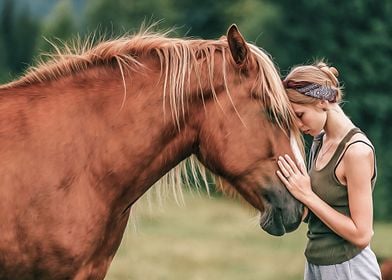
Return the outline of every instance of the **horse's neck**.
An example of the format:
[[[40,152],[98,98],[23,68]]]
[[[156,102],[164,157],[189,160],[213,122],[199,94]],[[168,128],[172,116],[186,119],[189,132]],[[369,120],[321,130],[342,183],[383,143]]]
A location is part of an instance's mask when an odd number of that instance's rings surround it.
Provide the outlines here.
[[[25,95],[26,111],[29,111],[28,123],[36,130],[28,141],[38,149],[42,148],[38,146],[47,144],[42,161],[47,160],[52,161],[44,164],[48,169],[69,170],[77,176],[82,172],[90,172],[85,175],[105,196],[112,195],[114,200],[120,199],[127,203],[135,201],[156,181],[177,164],[192,153],[192,145],[196,136],[195,130],[185,124],[179,131],[171,117],[170,108],[166,113],[166,117],[163,117],[162,94],[156,80],[148,80],[146,75],[132,76],[126,84],[126,97],[120,72],[113,70],[103,70],[96,74],[93,70],[82,77],[65,78],[53,83],[49,86],[33,86],[33,90],[46,98],[29,104],[29,95],[28,88],[23,89],[20,95]],[[157,74],[147,77],[159,79]],[[55,145],[56,149],[51,149],[49,145]]]
[[[159,73],[152,72],[147,74],[141,74],[133,73],[127,83],[126,100],[121,110],[120,106],[125,94],[121,82],[120,73],[118,73],[118,83],[122,87],[113,94],[118,96],[117,101],[112,103],[111,120],[112,127],[119,128],[118,135],[111,135],[113,132],[108,133],[107,137],[114,140],[111,145],[119,145],[113,148],[114,164],[118,166],[120,177],[127,178],[128,181],[124,183],[127,201],[133,202],[143,194],[149,187],[180,162],[192,153],[197,131],[188,123],[182,122],[180,131],[172,118],[171,109],[167,101],[165,113],[163,107],[162,85],[158,84]]]

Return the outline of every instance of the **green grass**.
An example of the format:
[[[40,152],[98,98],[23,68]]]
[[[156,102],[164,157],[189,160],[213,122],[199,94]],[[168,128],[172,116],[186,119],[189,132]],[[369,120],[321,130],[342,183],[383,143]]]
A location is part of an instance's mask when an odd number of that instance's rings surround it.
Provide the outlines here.
[[[137,219],[136,226],[131,221],[125,233],[122,244],[113,261],[106,279],[111,280],[202,280],[206,279],[285,280],[303,279],[304,258],[303,252],[306,241],[306,225],[302,225],[298,230],[283,237],[272,237],[259,228],[257,216],[239,202],[223,198],[209,197],[202,195],[185,193],[186,206],[179,206],[174,202],[167,201],[164,207],[155,206],[149,207],[145,200],[138,206],[134,214]],[[392,256],[392,224],[376,224],[372,248],[378,254],[385,257]]]

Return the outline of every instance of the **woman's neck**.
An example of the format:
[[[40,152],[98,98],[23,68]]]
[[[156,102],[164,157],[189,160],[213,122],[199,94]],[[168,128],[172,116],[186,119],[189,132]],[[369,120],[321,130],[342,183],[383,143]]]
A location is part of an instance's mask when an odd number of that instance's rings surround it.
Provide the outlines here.
[[[331,104],[330,108],[327,112],[327,119],[324,128],[326,140],[331,141],[337,141],[343,138],[348,132],[350,130],[355,126],[349,118],[345,114],[338,104]]]

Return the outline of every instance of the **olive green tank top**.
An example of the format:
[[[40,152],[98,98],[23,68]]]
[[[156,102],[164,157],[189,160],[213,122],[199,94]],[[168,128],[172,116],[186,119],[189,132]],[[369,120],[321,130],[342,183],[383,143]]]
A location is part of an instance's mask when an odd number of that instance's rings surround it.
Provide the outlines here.
[[[362,142],[370,146],[374,150],[372,146],[361,140],[354,141],[346,146],[354,134],[358,133],[362,133],[359,128],[354,128],[346,134],[337,147],[331,159],[324,167],[319,170],[315,168],[315,163],[323,141],[323,134],[321,134],[314,139],[308,163],[309,174],[311,179],[312,190],[324,201],[337,211],[347,216],[350,216],[347,187],[340,183],[335,174],[336,168],[343,156],[349,146],[358,142]],[[360,253],[361,249],[336,234],[331,230],[315,215],[310,211],[307,218],[308,226],[308,243],[305,251],[305,255],[309,263],[320,265],[327,265],[338,264],[348,260]],[[376,179],[376,167],[375,165],[374,175],[371,181],[371,185],[373,190]]]

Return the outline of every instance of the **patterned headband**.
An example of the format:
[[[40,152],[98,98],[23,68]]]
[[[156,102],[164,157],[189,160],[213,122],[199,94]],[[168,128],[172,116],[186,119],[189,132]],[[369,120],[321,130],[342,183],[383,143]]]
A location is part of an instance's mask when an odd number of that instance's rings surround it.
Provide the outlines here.
[[[336,100],[337,90],[332,88],[329,86],[325,86],[318,84],[314,83],[302,82],[284,81],[284,85],[286,88],[290,88],[295,90],[305,95],[323,100],[326,100],[330,102],[335,102]]]

